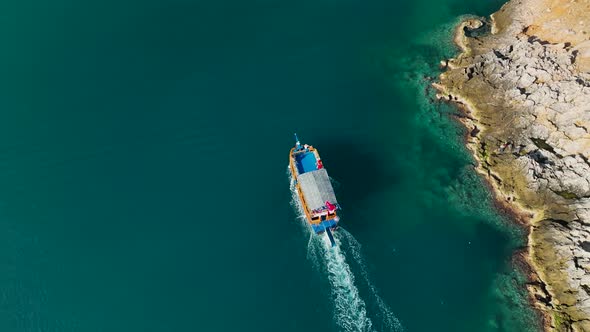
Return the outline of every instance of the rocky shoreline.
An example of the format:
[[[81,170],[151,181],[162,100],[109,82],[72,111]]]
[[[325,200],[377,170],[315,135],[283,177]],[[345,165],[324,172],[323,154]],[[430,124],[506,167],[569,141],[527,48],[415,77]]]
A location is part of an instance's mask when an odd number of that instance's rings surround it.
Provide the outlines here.
[[[470,18],[458,25],[455,41],[462,51],[458,57],[444,61],[445,71],[434,85],[440,98],[458,104],[466,114],[460,119],[470,131],[467,142],[478,163],[478,171],[488,179],[501,205],[512,212],[529,228],[528,252],[520,254],[531,268],[528,288],[537,308],[545,315],[545,329],[553,331],[590,331],[590,0],[511,0],[489,18]]]

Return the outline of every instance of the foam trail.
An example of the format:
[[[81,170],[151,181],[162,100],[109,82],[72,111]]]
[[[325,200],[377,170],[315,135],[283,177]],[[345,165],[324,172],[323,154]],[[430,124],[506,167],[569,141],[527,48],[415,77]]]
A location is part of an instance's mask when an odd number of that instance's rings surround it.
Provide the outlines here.
[[[404,330],[398,318],[394,315],[392,311],[379,295],[375,286],[370,281],[366,267],[361,254],[361,245],[354,236],[341,227],[337,233],[338,238],[344,241],[347,248],[349,248],[355,261],[359,266],[362,277],[379,309],[379,321],[383,323],[382,331],[394,331],[399,332]]]
[[[334,318],[343,331],[367,332],[372,331],[372,323],[367,315],[365,303],[360,296],[358,290],[355,285],[354,276],[349,266],[346,262],[345,257],[339,248],[340,244],[336,247],[329,249],[322,242],[321,245],[324,251],[325,265],[328,273],[334,304]]]
[[[379,317],[386,331],[404,331],[399,321],[378,294],[376,288],[370,283],[360,250],[360,244],[352,235],[341,228],[335,233],[336,247],[332,248],[324,242],[320,236],[314,236],[306,220],[297,192],[294,181],[288,169],[292,199],[291,203],[297,212],[300,223],[306,234],[310,234],[307,249],[307,257],[318,270],[324,268],[328,275],[334,307],[334,318],[337,325],[345,332],[374,332],[373,324],[367,313],[366,305],[355,284],[355,278],[348,263],[342,245],[350,246],[353,260],[360,266],[363,280],[367,285],[379,308]]]
[[[297,192],[294,179],[290,178],[290,187],[292,195],[292,204],[298,213],[298,218],[305,230],[305,232],[310,234],[310,241],[308,242],[307,257],[313,264],[315,268],[319,269],[324,266],[328,275],[334,307],[334,318],[337,325],[345,332],[370,332],[372,325],[371,321],[367,316],[366,307],[354,283],[354,276],[349,266],[346,262],[345,256],[338,246],[333,248],[325,245],[323,240],[319,237],[314,235],[306,221],[302,206],[298,198]]]

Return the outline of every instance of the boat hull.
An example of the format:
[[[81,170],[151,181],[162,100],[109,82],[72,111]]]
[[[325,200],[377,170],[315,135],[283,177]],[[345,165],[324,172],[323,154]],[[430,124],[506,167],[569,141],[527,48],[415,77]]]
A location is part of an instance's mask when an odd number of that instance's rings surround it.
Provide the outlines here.
[[[295,181],[295,187],[297,191],[297,195],[303,209],[307,221],[313,231],[318,234],[323,233],[327,230],[334,230],[338,227],[339,217],[337,211],[339,207],[336,201],[330,181],[319,157],[319,153],[315,148],[306,146],[305,150],[292,148],[289,157],[289,167],[292,177]],[[327,209],[325,205],[321,206],[324,199],[329,207],[334,207],[333,210]]]

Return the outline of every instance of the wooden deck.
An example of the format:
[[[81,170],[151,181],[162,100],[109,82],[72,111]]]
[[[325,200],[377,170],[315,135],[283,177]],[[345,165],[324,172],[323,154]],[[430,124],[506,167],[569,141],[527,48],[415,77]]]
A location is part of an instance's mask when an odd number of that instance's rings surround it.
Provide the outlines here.
[[[310,224],[319,224],[323,221],[326,221],[334,219],[337,217],[337,213],[330,214],[326,215],[324,220],[321,219],[321,217],[312,218],[312,216],[305,201],[303,194],[298,181],[297,181],[296,186],[298,196],[302,204],[303,208],[306,218]],[[295,164],[294,152],[295,148],[290,149],[289,161],[290,160],[289,166],[293,179],[297,180],[298,174],[297,168]],[[317,160],[320,160],[319,155],[316,149],[309,145],[309,151],[314,153]]]

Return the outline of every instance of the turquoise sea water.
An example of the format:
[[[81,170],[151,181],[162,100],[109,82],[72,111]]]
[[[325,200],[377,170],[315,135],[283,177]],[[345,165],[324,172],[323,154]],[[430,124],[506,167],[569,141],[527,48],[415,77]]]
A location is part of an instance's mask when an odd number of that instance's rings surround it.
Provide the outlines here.
[[[450,42],[452,25],[464,14],[486,15],[498,9],[503,1],[421,0],[400,3],[391,0],[237,1],[98,1],[24,1],[0,3],[0,224],[0,331],[535,331],[536,321],[523,293],[522,280],[511,265],[511,254],[523,244],[523,235],[495,212],[483,183],[473,172],[470,158],[460,142],[464,131],[447,116],[454,109],[432,102],[428,77],[436,76],[438,60],[455,54]],[[295,130],[305,142],[318,146],[344,209],[337,251],[326,251],[301,221],[288,184],[287,155]]]

